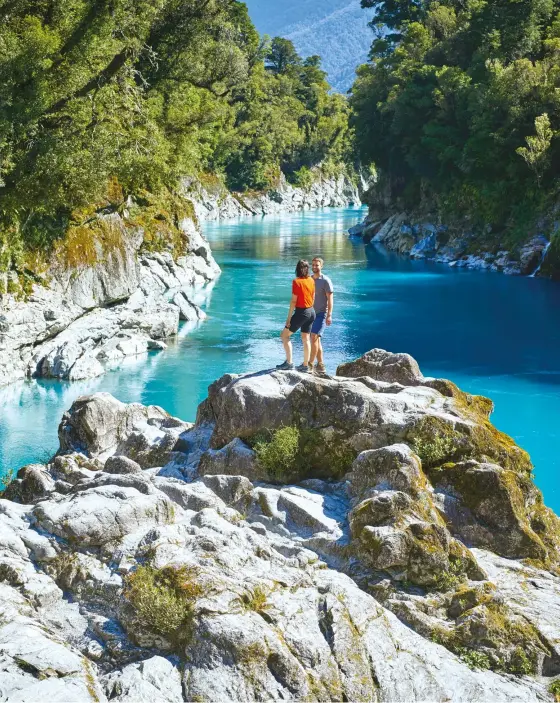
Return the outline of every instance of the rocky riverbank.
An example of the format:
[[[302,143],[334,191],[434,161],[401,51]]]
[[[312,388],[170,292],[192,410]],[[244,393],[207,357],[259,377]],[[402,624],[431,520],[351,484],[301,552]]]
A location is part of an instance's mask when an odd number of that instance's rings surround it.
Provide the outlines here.
[[[541,274],[551,275],[545,264],[551,242],[543,235],[533,236],[521,245],[513,249],[507,249],[482,243],[472,232],[451,233],[447,227],[424,221],[419,222],[405,213],[398,213],[384,219],[371,215],[348,231],[350,235],[362,237],[365,243],[378,243],[390,250],[407,255],[415,259],[430,259],[453,267],[500,272],[511,275],[537,276]]]
[[[79,258],[93,254],[93,261],[62,263],[55,254],[39,278],[34,272],[35,281],[26,295],[22,295],[21,287],[14,272],[15,280],[10,282],[17,292],[0,295],[0,386],[27,377],[39,377],[78,380],[97,376],[120,362],[124,357],[166,348],[165,340],[176,335],[180,320],[196,321],[205,317],[200,305],[211,290],[211,283],[220,271],[200,230],[200,222],[207,220],[288,212],[319,207],[361,204],[357,186],[346,176],[327,178],[317,173],[313,184],[307,189],[292,187],[283,176],[278,188],[273,191],[243,195],[231,193],[216,179],[184,179],[180,198],[191,215],[178,223],[182,239],[180,252],[166,246],[145,248],[145,226],[131,226],[126,211],[107,215],[101,212],[94,216],[112,235],[108,238],[93,238],[78,247]],[[151,226],[166,228],[164,212]]]
[[[447,380],[425,378],[411,356],[375,350],[339,369],[335,378],[274,371],[223,377],[211,385],[194,424],[171,417],[162,408],[122,403],[106,393],[80,398],[65,415],[59,429],[60,451],[48,464],[23,467],[0,501],[0,654],[0,689],[7,700],[140,701],[350,700],[355,701],[553,701],[548,689],[560,672],[560,525],[533,484],[529,456],[489,423],[490,400],[465,394]]]
[[[329,177],[323,176],[319,170],[314,170],[314,180],[307,189],[290,185],[282,173],[278,188],[264,192],[244,193],[231,193],[217,178],[197,179],[183,179],[183,194],[193,201],[197,217],[202,221],[267,215],[293,212],[324,207],[342,207],[361,204],[360,188],[345,174]]]
[[[150,252],[143,248],[145,233],[143,227],[128,227],[125,217],[115,213],[111,215],[97,215],[98,220],[112,233],[109,240],[91,240],[95,255],[94,261],[70,266],[62,263],[54,256],[40,283],[35,283],[27,296],[8,294],[0,296],[0,386],[25,377],[43,377],[73,380],[95,377],[127,356],[165,348],[164,340],[177,334],[180,320],[196,321],[204,316],[198,305],[209,291],[209,284],[219,274],[219,268],[194,219],[185,218],[181,223],[181,251],[176,255],[165,249]]]

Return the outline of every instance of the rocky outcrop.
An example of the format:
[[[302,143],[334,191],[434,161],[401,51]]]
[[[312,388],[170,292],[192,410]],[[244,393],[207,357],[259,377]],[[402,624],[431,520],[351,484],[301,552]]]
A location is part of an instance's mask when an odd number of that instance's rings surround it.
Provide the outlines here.
[[[7,700],[238,701],[267,699],[341,701],[547,701],[550,678],[560,675],[560,633],[559,523],[531,482],[529,458],[507,437],[489,428],[490,401],[465,394],[446,380],[425,378],[412,357],[375,350],[338,370],[344,376],[320,377],[274,371],[221,378],[212,385],[193,425],[171,417],[161,408],[121,403],[106,393],[80,398],[65,415],[59,428],[60,450],[49,464],[23,467],[0,500],[0,689]],[[300,442],[294,455],[288,441]]]
[[[194,204],[196,215],[201,221],[293,212],[324,207],[342,207],[361,204],[360,189],[348,176],[342,174],[338,176],[328,177],[323,176],[320,171],[315,171],[315,180],[307,189],[290,185],[282,173],[278,187],[265,192],[232,193],[217,179],[202,180],[194,178],[183,180],[183,192]]]
[[[523,275],[532,276],[539,275],[551,244],[544,235],[533,236],[516,249],[507,250],[496,246],[488,247],[470,231],[452,232],[445,226],[418,220],[402,212],[381,220],[376,215],[368,215],[363,222],[359,223],[348,230],[350,236],[362,238],[365,243],[380,244],[392,251],[409,256],[414,259],[428,259],[454,267],[499,272],[511,275]]]
[[[185,244],[183,254],[175,257],[168,251],[150,253],[142,250],[143,232],[140,227],[129,227],[119,216],[111,215],[110,219],[112,230],[119,243],[98,251],[96,263],[70,268],[54,261],[43,285],[35,285],[26,300],[17,299],[12,295],[0,296],[0,385],[30,376],[76,380],[98,376],[108,367],[119,363],[124,357],[166,348],[164,340],[176,334],[181,320],[196,321],[205,316],[198,306],[210,289],[209,283],[217,276],[219,269],[213,258],[209,247],[192,220],[186,219],[181,223]]]

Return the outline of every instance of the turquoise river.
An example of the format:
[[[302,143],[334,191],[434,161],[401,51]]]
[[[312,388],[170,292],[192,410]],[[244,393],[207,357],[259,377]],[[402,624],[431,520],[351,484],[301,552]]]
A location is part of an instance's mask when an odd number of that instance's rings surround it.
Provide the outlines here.
[[[413,261],[349,239],[345,231],[364,214],[356,209],[326,209],[306,213],[209,224],[204,228],[222,272],[204,303],[209,318],[193,330],[185,326],[167,351],[135,358],[102,377],[85,382],[22,382],[0,389],[0,468],[4,473],[32,461],[45,461],[57,448],[57,426],[63,413],[79,395],[106,390],[120,399],[158,405],[186,420],[192,420],[209,384],[222,374],[269,368],[283,359],[278,335],[284,323],[290,296],[290,283],[297,258],[322,255],[335,286],[335,321],[324,337],[328,370],[334,373],[337,363],[354,358],[374,347],[413,354],[425,374],[450,378],[466,391],[487,395],[495,401],[494,423],[517,440],[532,455],[537,483],[544,493],[546,503],[560,514],[560,493],[557,476],[560,471],[560,285],[549,281],[454,269],[439,264]],[[295,352],[297,361],[302,354],[298,339]]]

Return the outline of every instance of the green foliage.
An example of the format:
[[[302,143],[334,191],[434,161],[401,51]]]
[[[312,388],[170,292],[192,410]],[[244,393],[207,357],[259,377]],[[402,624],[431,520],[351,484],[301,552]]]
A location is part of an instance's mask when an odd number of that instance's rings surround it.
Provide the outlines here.
[[[258,612],[266,610],[267,606],[267,592],[263,586],[257,585],[248,593],[243,595],[242,598],[243,603],[246,609]]]
[[[139,567],[126,578],[124,596],[131,604],[140,620],[150,630],[161,635],[179,647],[185,644],[190,636],[194,601],[203,593],[196,581],[197,574],[195,570],[185,566],[178,568],[169,566],[157,569],[150,565]]]
[[[435,465],[443,460],[454,451],[454,444],[453,437],[440,434],[434,434],[433,438],[428,439],[419,437],[414,440],[413,446],[414,450],[425,464],[431,466]]]
[[[465,662],[471,669],[491,669],[491,663],[489,657],[484,653],[476,650],[464,648],[458,648],[457,653],[461,660]]]
[[[549,159],[549,151],[553,134],[548,116],[546,113],[535,118],[535,135],[526,137],[527,147],[519,147],[516,151],[525,161],[530,169],[534,172],[538,185],[540,186],[542,176],[548,165]]]
[[[460,584],[464,583],[465,579],[464,571],[465,571],[463,562],[459,559],[451,557],[449,561],[449,570],[438,573],[434,585],[434,590],[443,592],[454,591]]]
[[[51,252],[55,242],[72,227],[69,257],[88,264],[95,258],[95,240],[101,233],[88,221],[100,212],[117,211],[129,200],[172,199],[181,176],[212,172],[224,173],[228,184],[239,190],[276,187],[282,168],[289,174],[317,165],[327,159],[352,161],[352,137],[348,127],[349,108],[344,97],[330,94],[318,57],[300,58],[289,40],[262,41],[250,21],[245,4],[236,0],[142,0],[132,3],[127,0],[50,0],[43,2],[14,0],[1,3],[0,47],[0,275],[0,293],[12,285],[6,271],[24,272],[29,252]],[[166,208],[164,245],[177,246],[174,208]],[[157,235],[149,231],[146,246],[161,246]],[[115,183],[121,196],[115,199]]]
[[[257,455],[257,459],[263,471],[269,479],[284,483],[314,477],[340,478],[349,470],[356,455],[355,451],[341,439],[331,440],[318,429],[303,429],[293,426],[279,428],[272,433],[266,432],[260,433],[251,443]]]
[[[560,172],[560,3],[556,0],[496,0],[492,2],[441,0],[428,0],[420,3],[409,0],[362,0],[363,7],[377,6],[376,20],[384,29],[373,43],[370,63],[360,67],[351,98],[358,148],[363,161],[375,163],[380,173],[380,191],[392,196],[392,205],[423,212],[475,229],[490,224],[494,233],[507,244],[527,235],[558,195]],[[376,203],[382,200],[371,194]]]
[[[0,479],[0,498],[4,492],[15,477],[16,473],[11,467]]]
[[[299,452],[300,432],[297,427],[282,427],[274,432],[272,436],[268,441],[265,439],[260,439],[255,443],[254,448],[257,455],[258,462],[268,475],[281,481],[290,475],[297,469],[299,458]]]
[[[555,679],[557,680],[552,681],[548,688],[549,692],[554,696],[555,701],[560,701],[560,679]]]
[[[305,190],[309,190],[313,184],[314,180],[314,176],[311,170],[305,166],[303,166],[292,174],[291,175],[290,182],[299,187]]]
[[[429,468],[437,466],[456,453],[458,439],[451,426],[437,418],[426,417],[413,428],[412,447],[421,460],[424,468]]]

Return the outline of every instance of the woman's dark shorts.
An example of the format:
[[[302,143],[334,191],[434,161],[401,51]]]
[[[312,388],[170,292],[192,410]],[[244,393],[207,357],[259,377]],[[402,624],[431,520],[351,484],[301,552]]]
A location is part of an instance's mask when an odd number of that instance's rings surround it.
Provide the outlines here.
[[[316,316],[314,308],[310,307],[311,308],[296,308],[291,319],[289,328],[290,332],[294,333],[301,328],[301,332],[309,334]]]

